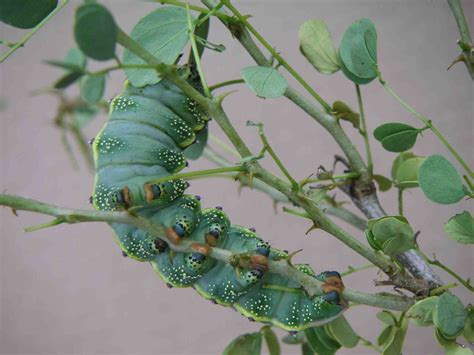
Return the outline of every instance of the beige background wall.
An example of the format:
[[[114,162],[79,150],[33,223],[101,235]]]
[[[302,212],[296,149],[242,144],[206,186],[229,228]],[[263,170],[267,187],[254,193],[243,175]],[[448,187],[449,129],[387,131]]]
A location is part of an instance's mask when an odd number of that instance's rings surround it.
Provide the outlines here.
[[[216,306],[199,297],[190,289],[168,290],[148,265],[123,258],[106,224],[85,224],[58,227],[25,235],[22,228],[46,220],[43,216],[21,213],[17,219],[8,209],[1,209],[0,265],[0,354],[54,353],[159,354],[217,354],[238,334],[257,330],[261,325],[249,322],[231,310]],[[379,60],[385,79],[421,112],[432,118],[458,150],[472,163],[472,84],[463,65],[458,65],[448,72],[446,68],[458,54],[456,24],[445,1],[354,1],[235,1],[238,7],[254,16],[252,22],[328,101],[341,99],[356,107],[354,88],[341,74],[322,76],[315,72],[298,52],[297,33],[300,24],[307,19],[322,18],[327,21],[337,44],[346,27],[356,19],[369,16],[377,26],[379,37]],[[70,207],[87,208],[94,177],[84,168],[73,170],[61,145],[59,131],[52,123],[57,102],[49,96],[31,96],[31,92],[49,84],[59,75],[59,71],[43,64],[42,59],[61,58],[73,44],[72,27],[74,8],[82,2],[74,0],[20,50],[0,66],[1,98],[7,107],[0,114],[1,161],[0,190]],[[343,269],[363,264],[364,260],[324,232],[316,231],[305,237],[308,223],[280,212],[275,215],[270,198],[246,189],[239,195],[236,183],[215,179],[192,183],[190,191],[204,196],[203,206],[222,205],[234,223],[255,227],[263,237],[279,247],[293,250],[305,248],[296,261],[311,263],[317,269]],[[334,153],[340,153],[332,139],[311,119],[285,99],[261,100],[252,95],[243,85],[238,92],[226,100],[225,107],[238,130],[256,151],[261,147],[255,130],[244,126],[246,120],[262,121],[275,149],[295,177],[302,178],[313,172],[321,164],[331,168]],[[451,267],[466,276],[473,271],[473,250],[453,242],[442,232],[442,224],[452,215],[470,207],[467,202],[449,206],[436,205],[426,200],[418,189],[406,194],[406,212],[414,228],[421,231],[419,242],[428,255],[434,252]],[[236,78],[241,68],[254,63],[220,24],[213,21],[210,40],[227,46],[225,54],[205,53],[204,65],[210,83]],[[383,122],[398,121],[420,125],[375,83],[362,87],[370,131]],[[103,1],[112,11],[122,28],[129,30],[138,19],[158,5],[133,1]],[[357,307],[346,312],[355,327],[365,338],[374,340],[380,327],[373,308]],[[412,329],[407,337],[405,354],[441,354],[428,328]],[[357,290],[373,291],[372,280],[377,277],[375,271],[365,271],[345,278],[346,285]],[[418,154],[449,154],[428,131],[415,147]],[[394,154],[383,151],[372,139],[376,172],[388,175]],[[123,77],[115,73],[108,81],[106,97],[111,99],[120,89]],[[395,190],[381,195],[381,200],[389,213],[396,213]],[[0,25],[1,38],[12,40],[19,37],[18,31]],[[105,120],[102,116],[86,130],[92,138]],[[473,298],[461,287],[455,291],[467,303]],[[191,164],[191,169],[212,167],[206,160]],[[346,124],[347,130],[361,149],[361,138]],[[474,2],[465,0],[466,14],[473,14]],[[298,353],[297,349],[285,345],[286,353]],[[370,354],[366,348],[358,348],[353,353]],[[364,234],[344,226],[362,240]],[[211,131],[221,134],[212,122]],[[447,275],[441,274],[446,282],[453,282]],[[266,165],[275,170],[270,161]]]

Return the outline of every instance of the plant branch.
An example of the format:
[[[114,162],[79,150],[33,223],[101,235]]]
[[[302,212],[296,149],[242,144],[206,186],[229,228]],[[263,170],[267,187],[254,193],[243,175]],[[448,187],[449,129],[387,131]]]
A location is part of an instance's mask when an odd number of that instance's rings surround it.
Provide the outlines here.
[[[64,208],[41,202],[16,196],[0,194],[0,205],[11,207],[15,213],[20,210],[44,214],[57,217],[49,226],[63,223],[100,222],[129,224],[147,232],[154,236],[167,242],[171,249],[180,252],[194,252],[192,241],[184,240],[178,245],[173,244],[166,236],[163,226],[154,224],[143,218],[131,214],[126,211],[122,212],[116,211],[112,212],[108,211],[79,210]],[[342,297],[348,301],[365,304],[376,307],[397,310],[407,310],[413,303],[413,299],[392,295],[372,295],[350,290],[345,290]],[[269,261],[269,271],[291,278],[297,282],[312,296],[322,293],[322,282],[294,268],[285,260]],[[248,262],[228,250],[217,248],[211,248],[210,257],[223,262],[234,264],[238,262],[237,266],[245,268],[249,267]]]
[[[404,101],[384,80],[379,76],[380,82],[387,92],[399,102],[406,110],[412,114],[428,127],[441,141],[454,157],[461,165],[466,171],[471,179],[474,178],[474,172],[470,169],[468,165],[451,145],[444,136],[440,133],[431,120],[417,112],[414,108]]]
[[[26,35],[18,42],[13,45],[9,51],[0,57],[0,63],[4,62],[5,60],[17,50],[22,47],[23,47],[26,42],[44,25],[53,17],[67,4],[69,0],[62,0],[62,2],[50,13],[36,26]]]
[[[243,83],[246,82],[242,79],[233,79],[235,80],[230,80],[221,82],[213,85],[208,88],[212,91],[217,89],[220,88],[231,85]]]
[[[329,104],[323,99],[320,96],[303,78],[265,39],[263,37],[247,20],[247,18],[240,13],[231,3],[230,0],[222,0],[227,8],[232,12],[239,21],[241,23],[248,29],[277,61],[305,88],[308,93],[320,103],[326,112],[330,112],[331,108]]]
[[[462,50],[462,60],[465,64],[468,71],[472,79],[474,80],[474,65],[473,50],[472,41],[469,28],[463,10],[462,5],[460,0],[448,0],[448,3],[452,11],[456,21],[460,34],[461,38],[458,43]]]
[[[367,168],[370,176],[373,172],[373,164],[371,151],[370,146],[365,114],[360,87],[358,84],[355,84],[358,102],[361,120],[361,122],[365,147],[367,159]]]
[[[155,184],[181,179],[192,179],[201,177],[206,176],[213,176],[219,174],[233,172],[242,172],[246,171],[246,168],[242,166],[231,166],[229,167],[224,167],[212,169],[201,170],[175,174],[161,178],[150,180],[150,183],[157,183]]]
[[[190,8],[188,3],[186,7],[187,13],[187,19],[189,35],[191,44],[194,61],[196,63],[196,67],[200,78],[204,93],[206,97],[211,97],[210,90],[207,84],[204,73],[202,68],[201,61],[194,34],[196,23],[192,21],[190,13]]]
[[[335,237],[359,254],[376,265],[390,277],[392,282],[396,285],[416,293],[426,290],[426,282],[422,280],[417,280],[397,271],[398,269],[395,264],[382,254],[378,253],[360,242],[330,220],[323,212],[314,201],[309,198],[303,191],[293,191],[291,185],[280,179],[261,167],[255,159],[249,159],[245,165],[248,174],[257,178],[286,195],[290,201],[304,209],[310,216],[315,226],[327,232]],[[189,97],[194,100],[205,109],[213,117],[232,143],[244,161],[254,156],[231,123],[222,107],[222,97],[214,98],[205,98],[184,79],[180,76],[175,67],[161,63],[129,36],[119,29],[117,38],[118,42],[151,65],[156,65],[157,72],[163,77],[171,81],[177,86]]]

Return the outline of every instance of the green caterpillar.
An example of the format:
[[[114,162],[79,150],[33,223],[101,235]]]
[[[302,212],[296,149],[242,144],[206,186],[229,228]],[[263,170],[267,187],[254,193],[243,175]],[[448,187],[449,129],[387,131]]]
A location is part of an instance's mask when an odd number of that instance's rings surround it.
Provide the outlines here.
[[[233,307],[251,320],[268,323],[289,331],[296,331],[330,322],[344,311],[346,305],[338,298],[343,285],[338,272],[323,272],[317,276],[308,265],[297,265],[297,268],[325,283],[325,294],[310,298],[296,282],[277,274],[266,271],[268,262],[288,255],[284,252],[270,247],[252,230],[230,224],[228,217],[220,208],[201,209],[199,196],[184,195],[188,182],[181,180],[153,183],[157,179],[165,177],[182,170],[187,164],[185,156],[198,157],[205,143],[208,117],[206,113],[169,81],[163,80],[157,84],[139,88],[126,84],[124,91],[111,102],[109,120],[96,137],[93,143],[96,172],[92,202],[98,210],[123,210],[133,207],[139,215],[165,227],[168,238],[174,243],[179,243],[182,238],[190,239],[199,247],[195,253],[172,252],[166,243],[131,225],[111,224],[117,241],[124,254],[136,260],[150,262],[156,272],[171,287],[193,287],[199,294],[215,303]],[[247,270],[236,270],[231,265],[206,257],[208,250],[213,247],[218,247],[237,253],[252,252],[252,267]]]

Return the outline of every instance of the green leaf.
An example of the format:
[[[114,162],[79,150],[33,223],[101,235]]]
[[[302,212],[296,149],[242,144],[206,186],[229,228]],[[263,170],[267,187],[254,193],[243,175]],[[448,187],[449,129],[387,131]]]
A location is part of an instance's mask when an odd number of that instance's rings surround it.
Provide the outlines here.
[[[386,123],[381,125],[374,130],[373,134],[376,139],[381,142],[382,142],[382,140],[390,136],[401,132],[408,131],[417,131],[417,129],[407,124],[394,122],[395,123]]]
[[[117,30],[114,18],[107,8],[97,3],[93,3],[84,5],[78,8],[75,15],[74,33],[76,42],[83,53],[89,57],[101,61],[112,59],[115,54]]]
[[[463,347],[459,344],[453,339],[449,339],[444,336],[439,329],[435,328],[435,337],[438,342],[445,350],[445,354],[454,355],[472,355],[472,351],[470,349]]]
[[[12,26],[23,29],[28,29],[36,26],[56,8],[58,0],[2,0],[0,3],[0,21]]]
[[[414,233],[410,225],[407,223],[394,216],[388,216],[390,217],[385,217],[378,220],[368,228],[369,232],[368,239],[371,244],[375,244],[377,250],[382,250],[385,254],[393,256],[414,248],[415,246],[414,237]]]
[[[349,79],[357,84],[365,84],[371,81],[376,77],[378,72],[377,65],[377,56],[376,49],[377,35],[375,27],[371,20],[367,19],[362,19],[353,23],[344,33],[339,50],[341,65],[343,72]]]
[[[339,119],[345,120],[351,122],[354,128],[359,129],[360,127],[360,115],[352,110],[347,104],[341,101],[335,101],[332,106],[333,116]]]
[[[262,339],[260,332],[254,333],[249,333],[241,335],[234,339],[224,350],[223,355],[240,355],[244,354],[253,355],[259,355],[261,351]]]
[[[309,343],[303,343],[301,346],[301,351],[302,355],[314,355],[315,353],[308,344]]]
[[[208,136],[208,129],[206,128],[201,130],[196,134],[196,141],[191,145],[185,148],[183,152],[184,155],[187,159],[196,160],[201,156],[207,144]]]
[[[374,177],[373,178],[377,183],[379,187],[379,190],[382,192],[388,191],[392,186],[392,181],[388,178],[382,175],[376,174],[372,176]]]
[[[263,335],[266,341],[269,352],[270,355],[279,355],[281,351],[280,352],[280,347],[277,336],[275,334],[269,326],[266,326],[262,327],[261,332]]]
[[[310,20],[305,22],[300,26],[299,31],[300,50],[306,58],[314,67],[318,72],[325,74],[332,74],[340,69],[338,54],[332,40],[331,35],[325,22],[321,20]]]
[[[433,321],[436,326],[446,338],[455,338],[462,332],[467,316],[467,312],[459,298],[451,293],[445,292],[439,298],[436,306],[433,312]]]
[[[460,243],[469,244],[474,244],[474,219],[468,211],[465,211],[450,218],[448,222],[444,224],[444,229],[447,234],[453,239]]]
[[[74,111],[73,121],[75,126],[80,130],[82,130],[88,123],[94,119],[98,112],[98,111],[97,107],[87,105],[89,106],[81,106],[77,107]]]
[[[90,104],[94,104],[98,102],[102,97],[104,92],[105,84],[105,75],[94,75],[96,76],[87,75],[81,80],[80,91],[81,96],[86,102]]]
[[[453,165],[445,158],[439,155],[432,155],[426,159],[420,167],[418,177],[420,186],[426,197],[435,202],[441,204],[449,204],[459,202],[465,195],[465,190],[461,178]]]
[[[410,149],[415,145],[418,133],[418,131],[407,131],[401,132],[391,135],[387,137],[382,140],[382,145],[387,151],[394,152],[401,152]]]
[[[329,332],[334,339],[340,344],[344,347],[349,348],[356,347],[359,341],[359,337],[344,316],[340,316],[333,321],[327,324],[325,327],[329,328]]]
[[[55,82],[54,87],[54,88],[59,89],[64,89],[66,88],[75,82],[84,75],[84,71],[74,71],[68,73]]]
[[[392,164],[391,172],[391,176],[392,180],[396,180],[396,176],[399,166],[405,161],[409,159],[419,157],[414,154],[415,153],[409,152],[401,152],[397,157]]]
[[[199,26],[195,28],[194,35],[198,38],[205,41],[207,40],[209,31],[210,23],[210,16],[206,21]],[[205,49],[205,44],[201,41],[197,41],[196,45],[199,57],[201,58],[203,53]],[[190,63],[194,61],[194,57],[192,53],[192,49],[191,48],[188,63]],[[199,21],[204,17],[208,15],[204,13],[201,13],[198,17],[197,21]]]
[[[377,343],[379,346],[383,346],[391,342],[394,336],[394,326],[386,326],[379,335],[377,339]]]
[[[254,66],[250,66],[241,70],[241,74],[243,78],[252,91],[254,91],[258,96],[266,98],[276,98],[282,96],[285,92],[288,86],[287,80],[275,69],[270,67]]]
[[[84,69],[75,64],[70,63],[56,60],[45,60],[44,62],[49,65],[61,68],[68,71],[73,71],[82,72],[83,70]]]
[[[472,355],[473,353],[470,349],[457,343],[452,343],[445,347],[445,351],[446,349],[445,355]]]
[[[473,343],[474,343],[474,310],[471,305],[470,308],[468,306],[468,312],[465,324],[463,331],[463,336],[468,342]]]
[[[314,328],[309,328],[304,331],[307,341],[311,349],[316,353],[322,355],[330,355],[335,354],[339,347],[339,344],[332,340],[325,334],[323,329],[319,327],[312,327]]]
[[[389,339],[391,340],[388,344],[384,349],[382,353],[384,355],[398,355],[402,354],[402,349],[408,326],[408,322],[406,318],[402,318],[400,327],[395,328],[393,338]]]
[[[75,48],[72,48],[67,52],[63,62],[80,67],[81,69],[85,69],[87,62],[87,58],[82,51],[78,48],[73,47]]]
[[[187,13],[185,9],[176,7],[161,7],[145,16],[134,26],[130,35],[141,46],[155,57],[161,62],[167,64],[173,64],[176,60],[189,40],[187,17]],[[154,84],[161,81],[154,69],[126,69],[125,72],[132,85],[136,87],[141,87],[150,84]],[[127,49],[125,49],[123,57],[123,63],[129,65],[147,64],[145,62]]]
[[[414,325],[421,327],[427,327],[433,325],[433,311],[437,304],[438,300],[438,296],[434,296],[422,300],[417,302],[407,311],[406,316]]]
[[[290,344],[292,345],[297,344],[301,344],[305,342],[304,332],[302,331],[300,331],[295,334],[291,334],[291,333],[283,337],[282,340],[285,344]]]
[[[387,123],[377,127],[374,131],[374,136],[377,140],[381,142],[383,147],[387,150],[393,152],[402,152],[407,150],[413,147],[416,142],[417,135],[419,134],[419,130],[411,126],[401,123]]]
[[[418,174],[419,168],[423,162],[425,158],[417,157],[415,158],[407,159],[400,165],[397,171],[396,178],[398,188],[404,188],[402,189],[408,188],[419,187],[418,178]]]
[[[386,325],[393,326],[397,325],[397,320],[394,314],[393,314],[389,311],[384,310],[377,313],[376,316],[379,320],[386,324]]]

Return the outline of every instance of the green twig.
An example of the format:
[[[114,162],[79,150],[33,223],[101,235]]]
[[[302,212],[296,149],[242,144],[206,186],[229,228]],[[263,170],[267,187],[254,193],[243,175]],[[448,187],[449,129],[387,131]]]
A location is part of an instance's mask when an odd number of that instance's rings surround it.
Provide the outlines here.
[[[202,68],[201,61],[194,34],[195,28],[195,23],[193,24],[190,13],[189,3],[186,7],[187,11],[187,21],[189,34],[194,60],[200,79],[203,89],[204,93],[206,97],[211,97],[211,94],[205,78],[204,72]]]
[[[192,179],[201,177],[206,176],[211,176],[224,173],[235,172],[244,172],[246,169],[242,166],[234,166],[230,167],[225,167],[195,171],[184,173],[179,173],[164,177],[158,179],[150,180],[150,183],[154,183],[156,184],[175,180],[184,179]]]
[[[190,10],[206,14],[209,14],[229,23],[233,22],[234,20],[232,17],[217,11],[218,9],[214,11],[201,7],[189,4],[185,2],[174,0],[154,0],[154,1],[165,5],[166,4],[178,7],[186,8],[189,5]]]
[[[355,146],[345,133],[342,128],[334,117],[320,110],[291,86],[289,86],[284,95],[325,128],[333,137],[348,159],[353,170],[362,173],[366,172],[367,168],[364,161]],[[258,65],[263,66],[270,66],[270,63],[250,35],[245,27],[240,24],[229,23],[223,20],[224,24],[242,45]],[[214,7],[214,1],[208,0],[201,0],[209,9]]]
[[[23,47],[26,42],[44,25],[58,12],[68,3],[68,0],[62,0],[62,2],[50,13],[35,27],[26,35],[18,42],[6,53],[0,57],[0,63],[4,62],[5,60],[17,50],[21,47]]]
[[[303,78],[274,48],[274,47],[270,45],[256,29],[248,22],[246,17],[241,14],[231,3],[230,0],[222,0],[227,8],[232,12],[235,16],[255,37],[281,65],[306,89],[308,93],[312,96],[322,105],[326,112],[330,112],[331,108],[329,104],[323,99],[319,95]]]
[[[235,80],[230,80],[221,82],[211,86],[208,88],[212,91],[217,89],[220,88],[231,85],[243,83],[246,82],[242,79],[233,79]]]
[[[300,185],[296,181],[291,175],[277,155],[269,143],[263,129],[264,125],[261,123],[255,123],[248,121],[246,125],[254,125],[258,127],[258,132],[263,145],[263,148],[259,156],[263,156],[264,152],[268,152],[282,172],[287,178],[295,191],[299,189]]]
[[[450,284],[441,286],[430,291],[430,296],[435,296],[444,293],[446,290],[460,286],[456,283],[452,283]]]
[[[417,118],[423,123],[430,128],[431,131],[436,135],[455,158],[464,168],[471,178],[474,178],[474,174],[468,165],[446,139],[437,129],[432,122],[432,121],[427,118],[419,113],[411,106],[402,99],[379,75],[379,80],[382,85],[388,93],[398,101],[406,110],[412,114]]]
[[[217,145],[225,151],[226,151],[232,155],[233,156],[239,159],[241,158],[239,154],[234,148],[230,147],[230,146],[215,135],[211,133],[210,132],[209,137],[211,142]]]
[[[293,215],[307,219],[311,220],[311,216],[308,213],[296,210],[291,208],[285,207],[283,207],[283,211],[289,214]]]
[[[98,222],[129,224],[134,226],[150,234],[167,242],[171,249],[180,252],[193,252],[192,244],[195,242],[189,240],[184,240],[178,245],[172,243],[167,237],[163,226],[155,224],[144,218],[133,215],[125,211],[101,211],[68,209],[37,201],[16,196],[0,194],[0,205],[10,207],[15,213],[21,210],[44,214],[53,216],[65,223]],[[347,301],[366,304],[371,306],[396,310],[407,310],[415,301],[400,296],[390,295],[367,294],[347,289],[343,291],[343,296]],[[311,296],[323,293],[322,287],[323,283],[315,278],[300,271],[289,265],[286,260],[272,261],[269,262],[269,271],[289,278],[300,284]],[[223,262],[230,263],[239,259],[239,266],[243,268],[248,268],[249,266],[246,262],[227,250],[213,247],[210,253],[210,257]]]
[[[347,271],[342,272],[341,275],[343,277],[347,276],[354,273],[365,270],[370,269],[375,267],[375,265],[371,264],[367,264],[359,267],[355,267],[349,266]]]
[[[472,79],[474,80],[474,63],[472,41],[468,24],[464,15],[462,5],[460,0],[448,0],[448,3],[452,11],[456,21],[460,34],[461,38],[458,43],[462,50],[462,60],[465,64],[468,71]]]
[[[303,208],[311,217],[315,225],[332,235],[377,266],[383,271],[388,274],[395,285],[416,292],[424,289],[426,284],[422,281],[398,272],[393,262],[362,243],[331,221],[318,206],[318,205],[301,191],[295,191],[291,185],[280,179],[261,167],[257,160],[253,160],[246,163],[247,173],[259,179],[287,196],[289,200]],[[194,100],[205,109],[213,117],[227,136],[243,159],[255,157],[233,126],[222,107],[222,100],[218,98],[210,99],[203,96],[184,79],[180,76],[175,67],[161,63],[135,41],[118,28],[117,41],[122,45],[151,65],[156,65],[156,69],[161,76],[171,81],[177,86],[189,97]]]
[[[403,194],[404,190],[402,188],[398,188],[398,214],[401,216],[403,216],[404,209],[403,206]]]
[[[474,292],[474,288],[471,284],[471,282],[470,278],[464,279],[451,269],[442,263],[434,256],[434,260],[427,259],[429,264],[436,266],[440,268],[446,272],[460,282],[463,286],[469,290],[469,291]]]
[[[333,175],[329,177],[325,178],[307,178],[302,180],[299,184],[300,186],[304,186],[311,183],[315,183],[324,182],[330,180],[335,182],[335,180],[339,180],[354,179],[360,177],[360,173],[354,172],[349,172],[351,173],[346,173],[337,175]]]
[[[97,71],[91,72],[87,72],[88,75],[93,76],[98,76],[106,74],[112,71],[118,70],[129,69],[153,69],[156,67],[155,66],[144,64],[119,64],[117,65],[108,67]]]
[[[366,121],[362,98],[359,84],[355,84],[358,102],[361,120],[362,132],[364,140],[367,159],[367,169],[368,171],[370,176],[372,175],[373,171],[373,164],[371,151],[370,146],[369,138]]]

